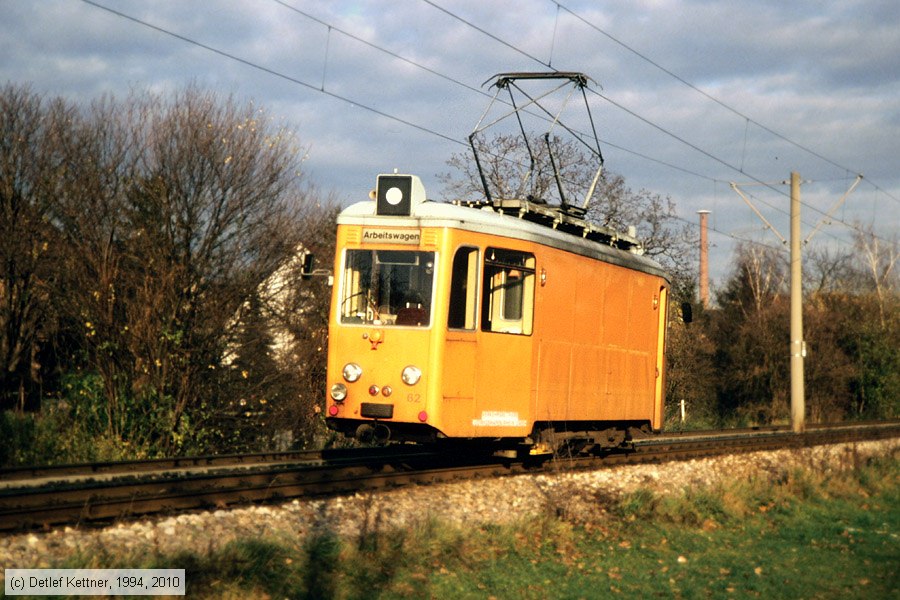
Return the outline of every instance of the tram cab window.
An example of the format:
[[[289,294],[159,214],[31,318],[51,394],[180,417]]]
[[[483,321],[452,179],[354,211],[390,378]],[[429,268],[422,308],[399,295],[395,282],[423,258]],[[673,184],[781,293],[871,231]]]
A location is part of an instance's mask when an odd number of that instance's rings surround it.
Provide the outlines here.
[[[450,299],[447,325],[449,329],[462,329],[471,330],[475,329],[476,315],[478,260],[478,249],[471,247],[461,247],[456,252],[453,259],[450,288]]]
[[[341,322],[348,324],[394,325],[424,327],[429,326],[432,302],[435,256],[434,252],[385,250],[347,250],[341,278],[339,316]]]
[[[489,247],[485,250],[481,320],[482,331],[527,335],[532,333],[533,320],[535,260],[533,254],[516,251]]]

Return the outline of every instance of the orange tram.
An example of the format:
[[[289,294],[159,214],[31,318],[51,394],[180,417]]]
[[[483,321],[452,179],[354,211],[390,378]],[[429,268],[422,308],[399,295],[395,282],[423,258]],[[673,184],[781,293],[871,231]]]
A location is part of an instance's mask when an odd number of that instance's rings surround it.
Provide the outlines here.
[[[644,255],[638,239],[590,224],[569,210],[523,200],[492,200],[455,204],[428,201],[420,178],[412,175],[379,175],[372,200],[351,205],[339,214],[328,349],[326,420],[329,427],[364,442],[420,442],[470,440],[508,451],[543,453],[563,448],[581,450],[622,446],[636,435],[660,430],[663,418],[665,349],[669,280],[661,266]]]

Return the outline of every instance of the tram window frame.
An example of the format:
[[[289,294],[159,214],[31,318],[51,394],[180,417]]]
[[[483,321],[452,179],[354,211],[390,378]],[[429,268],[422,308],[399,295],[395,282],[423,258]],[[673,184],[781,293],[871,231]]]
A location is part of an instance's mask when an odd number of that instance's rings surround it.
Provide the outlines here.
[[[436,280],[433,267],[440,258],[437,252],[421,250],[402,251],[378,248],[350,248],[343,251],[340,291],[339,320],[342,325],[408,326],[424,328],[431,327]]]
[[[492,247],[488,247],[485,251],[483,264],[481,320],[482,331],[520,335],[531,335],[533,331],[535,276],[535,256],[528,252]]]
[[[476,315],[478,284],[479,248],[471,246],[461,246],[455,251],[450,268],[451,276],[447,325],[448,329],[463,330],[474,330],[476,326]]]

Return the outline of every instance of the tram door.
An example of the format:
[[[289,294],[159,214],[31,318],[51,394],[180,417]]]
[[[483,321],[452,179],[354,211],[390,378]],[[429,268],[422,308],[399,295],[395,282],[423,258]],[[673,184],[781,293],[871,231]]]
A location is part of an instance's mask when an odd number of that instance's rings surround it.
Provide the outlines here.
[[[473,436],[471,418],[475,403],[475,373],[477,338],[477,312],[479,257],[478,247],[462,246],[455,251],[452,262],[446,344],[443,363],[442,390],[442,402],[443,429],[450,437]]]
[[[474,426],[485,435],[498,436],[515,436],[524,434],[522,428],[530,425],[532,353],[532,335],[534,316],[534,291],[535,259],[533,254],[496,247],[487,247],[484,252],[481,286],[480,318],[476,356]]]
[[[530,427],[531,343],[534,315],[534,286],[535,258],[529,253],[493,247],[486,248],[480,258],[476,248],[464,247],[457,250],[453,261],[444,374],[445,415],[454,423],[458,435],[479,437],[514,436],[525,435],[525,428]],[[477,294],[479,280],[481,293]]]

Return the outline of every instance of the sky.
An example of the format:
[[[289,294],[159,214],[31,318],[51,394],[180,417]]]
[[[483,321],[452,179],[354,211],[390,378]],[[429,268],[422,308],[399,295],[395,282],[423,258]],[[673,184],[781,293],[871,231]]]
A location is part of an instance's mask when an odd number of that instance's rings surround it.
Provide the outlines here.
[[[682,221],[696,229],[699,209],[709,210],[711,287],[722,286],[730,272],[735,245],[742,239],[787,250],[780,238],[789,238],[789,188],[784,183],[794,171],[801,176],[803,238],[816,231],[806,248],[849,251],[855,231],[871,231],[883,242],[900,236],[900,4],[895,0],[559,0],[90,0],[0,0],[0,83],[29,84],[34,91],[86,104],[108,93],[124,99],[131,90],[171,93],[193,84],[261,106],[273,120],[294,130],[307,153],[303,165],[308,179],[346,204],[367,198],[378,173],[398,171],[420,175],[430,199],[446,199],[439,175],[453,171],[446,163],[452,155],[468,153],[467,138],[488,106],[492,90],[483,84],[498,72],[576,70],[591,78],[588,99],[608,171],[623,176],[629,188],[671,198]],[[864,178],[828,217],[860,173]],[[731,187],[736,182],[754,205],[752,209]],[[575,111],[575,128],[589,127]]]

